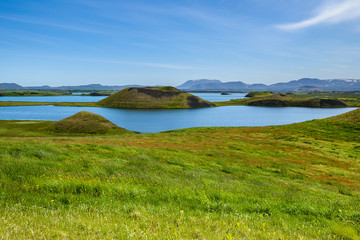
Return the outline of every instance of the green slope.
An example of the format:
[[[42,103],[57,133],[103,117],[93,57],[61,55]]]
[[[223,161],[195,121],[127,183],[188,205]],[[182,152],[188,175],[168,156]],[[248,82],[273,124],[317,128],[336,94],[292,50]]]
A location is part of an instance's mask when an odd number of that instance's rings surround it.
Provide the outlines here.
[[[250,98],[240,99],[236,99],[228,101],[222,102],[218,102],[214,103],[218,106],[237,105],[259,106],[270,107],[300,107],[323,108],[334,108],[347,107],[348,105],[344,102],[340,100],[336,99],[328,98],[308,97],[304,97],[292,94],[274,94],[267,92],[251,92]]]

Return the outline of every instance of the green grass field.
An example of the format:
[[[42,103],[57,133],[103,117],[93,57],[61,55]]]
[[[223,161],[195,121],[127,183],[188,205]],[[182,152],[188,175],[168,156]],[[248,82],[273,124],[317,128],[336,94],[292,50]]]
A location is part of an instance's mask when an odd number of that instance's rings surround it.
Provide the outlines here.
[[[0,239],[360,239],[360,109],[349,113],[332,118],[282,126],[246,128],[195,128],[152,134],[127,134],[116,136],[55,136],[38,130],[52,122],[0,121]]]

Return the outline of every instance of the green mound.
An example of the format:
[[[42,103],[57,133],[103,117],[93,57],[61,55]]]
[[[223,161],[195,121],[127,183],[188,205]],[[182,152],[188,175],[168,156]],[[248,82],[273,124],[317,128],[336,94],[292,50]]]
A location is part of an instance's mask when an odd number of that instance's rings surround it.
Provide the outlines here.
[[[143,87],[145,88],[134,87],[126,88],[121,91],[114,94],[98,102],[99,105],[104,107],[123,108],[155,109],[184,108],[202,108],[215,106],[212,103],[190,94],[169,86],[164,87]]]
[[[270,91],[252,91],[248,93],[245,97],[251,97],[266,96],[274,94]]]
[[[63,133],[84,134],[118,134],[129,133],[130,131],[117,126],[105,118],[97,114],[91,113],[86,111],[82,111],[76,114],[69,117],[53,123],[45,129],[58,133]]]
[[[248,100],[247,105],[251,106],[255,106],[278,107],[301,107],[322,108],[331,108],[348,107],[345,103],[339,100],[333,99],[312,98],[298,98],[291,96],[283,94],[274,94],[269,96],[259,97],[254,97]]]
[[[336,123],[338,123],[351,125],[355,127],[360,128],[360,108],[357,109],[337,116],[335,116],[327,119],[327,120]]]

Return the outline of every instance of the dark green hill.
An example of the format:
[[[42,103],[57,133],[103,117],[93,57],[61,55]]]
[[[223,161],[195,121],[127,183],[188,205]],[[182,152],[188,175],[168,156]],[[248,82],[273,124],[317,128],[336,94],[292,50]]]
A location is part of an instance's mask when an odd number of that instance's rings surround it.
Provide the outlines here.
[[[297,95],[289,93],[286,94],[282,93],[272,94],[268,92],[260,92],[258,93],[254,92],[250,95],[254,96],[244,99],[236,99],[224,102],[217,102],[216,104],[217,106],[236,105],[260,106],[269,107],[300,107],[323,108],[335,108],[348,107],[347,103],[344,102],[338,99],[325,98],[313,97],[309,97],[302,95]]]
[[[58,133],[86,134],[118,134],[129,133],[130,131],[117,126],[105,118],[97,114],[91,113],[86,111],[82,111],[76,114],[69,117],[53,123],[45,129]]]
[[[169,86],[165,87],[146,87],[142,88],[136,87],[132,87],[126,88],[121,91],[114,94],[96,103],[104,107],[123,108],[130,108],[153,109],[160,109],[183,108],[202,108],[216,106],[212,103],[198,97]]]
[[[250,99],[249,98],[248,106],[257,106],[280,107],[302,107],[323,108],[327,108],[348,107],[345,103],[339,100],[333,99],[312,98],[298,98],[291,96],[283,94],[274,94],[272,95]]]
[[[248,93],[245,97],[253,97],[266,96],[274,94],[270,91],[252,91]]]

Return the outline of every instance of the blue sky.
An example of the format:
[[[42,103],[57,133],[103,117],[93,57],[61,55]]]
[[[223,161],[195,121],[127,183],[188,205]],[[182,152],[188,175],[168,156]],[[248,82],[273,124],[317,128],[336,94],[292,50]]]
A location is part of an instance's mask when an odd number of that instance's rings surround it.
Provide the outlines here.
[[[342,78],[360,78],[360,0],[181,0],[177,1],[163,0],[105,0],[39,0],[35,1],[21,0],[1,0],[0,5],[0,82],[14,82],[24,86],[39,85],[59,86],[98,83],[109,85],[141,84],[148,85],[178,85],[187,80],[204,78],[267,84],[288,81],[304,77],[314,77],[323,79]]]

